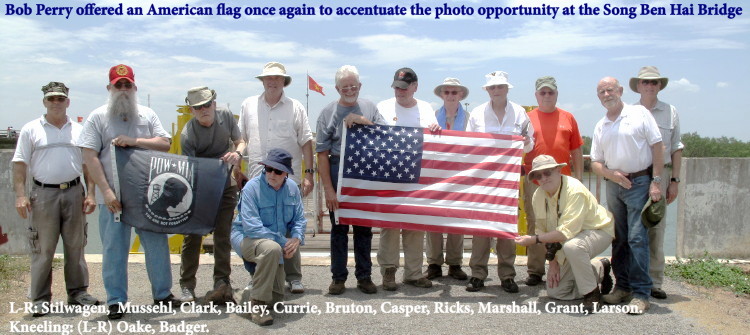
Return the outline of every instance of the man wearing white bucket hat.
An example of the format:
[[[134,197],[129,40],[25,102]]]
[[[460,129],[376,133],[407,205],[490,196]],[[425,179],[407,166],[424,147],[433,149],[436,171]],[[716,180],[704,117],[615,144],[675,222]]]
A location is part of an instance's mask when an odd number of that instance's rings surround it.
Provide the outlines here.
[[[241,106],[239,125],[243,140],[247,145],[248,175],[251,179],[259,175],[263,169],[258,164],[268,153],[271,148],[281,148],[291,153],[294,162],[298,164],[304,160],[304,179],[300,180],[299,174],[289,176],[300,186],[303,197],[308,195],[312,190],[314,185],[314,169],[312,144],[313,138],[304,106],[297,100],[286,96],[284,90],[291,82],[292,78],[287,74],[283,64],[276,62],[269,62],[264,67],[262,73],[256,76],[263,83],[264,91],[261,95],[252,96],[244,100]],[[284,263],[286,278],[292,293],[303,293],[300,255],[298,248],[295,256]],[[248,179],[235,168],[235,175],[240,181]]]
[[[661,190],[666,194],[667,203],[674,201],[678,194],[678,187],[681,164],[682,151],[685,145],[681,142],[679,116],[675,107],[658,99],[657,94],[667,86],[668,78],[661,76],[658,69],[654,66],[647,66],[640,69],[638,76],[630,79],[630,88],[635,92],[640,94],[640,100],[634,105],[641,105],[647,108],[653,116],[659,128],[665,148],[664,157],[665,166],[661,176]],[[651,296],[658,299],[666,299],[668,294],[661,288],[663,283],[665,262],[663,246],[664,242],[665,222],[664,217],[660,223],[648,229],[650,257],[650,266],[649,271],[653,284],[651,291]],[[667,167],[671,164],[671,168]]]
[[[435,232],[427,232],[426,253],[428,265],[426,279],[434,279],[442,276],[441,264],[446,263],[449,267],[448,275],[455,279],[466,280],[468,276],[461,268],[463,253],[463,246],[464,234],[447,234],[445,245],[445,259],[443,253],[443,234]],[[443,129],[465,131],[469,116],[462,106],[460,101],[467,97],[469,92],[468,88],[462,85],[458,79],[449,77],[444,79],[443,83],[434,88],[434,94],[442,99],[444,103],[442,107],[435,112],[438,123]]]
[[[483,87],[488,93],[490,101],[473,109],[467,126],[467,131],[524,136],[524,152],[528,152],[534,147],[534,129],[523,107],[513,102],[509,101],[507,97],[509,89],[514,87],[508,82],[508,73],[501,71],[495,71],[486,75],[486,83]],[[491,237],[474,236],[472,240],[472,253],[469,265],[472,271],[472,275],[466,288],[467,291],[480,291],[484,286],[484,281],[488,275],[488,265],[491,241]],[[509,239],[497,239],[496,247],[498,260],[498,275],[501,281],[501,286],[504,291],[511,293],[518,293],[518,287],[514,279],[516,274],[514,266],[515,258],[515,243]]]

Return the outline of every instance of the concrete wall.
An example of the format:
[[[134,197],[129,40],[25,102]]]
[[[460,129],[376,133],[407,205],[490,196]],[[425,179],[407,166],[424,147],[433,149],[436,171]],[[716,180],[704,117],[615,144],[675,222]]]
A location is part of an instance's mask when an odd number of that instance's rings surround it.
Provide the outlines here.
[[[15,206],[15,193],[13,190],[12,171],[11,160],[14,153],[14,149],[0,149],[0,180],[0,228],[2,232],[0,235],[0,242],[4,242],[7,236],[7,242],[0,244],[0,254],[27,254],[29,250],[27,234],[28,225],[27,220],[22,219],[17,213]]]
[[[750,158],[685,158],[682,162],[678,215],[677,225],[677,257],[701,256],[706,252],[716,257],[750,259]]]

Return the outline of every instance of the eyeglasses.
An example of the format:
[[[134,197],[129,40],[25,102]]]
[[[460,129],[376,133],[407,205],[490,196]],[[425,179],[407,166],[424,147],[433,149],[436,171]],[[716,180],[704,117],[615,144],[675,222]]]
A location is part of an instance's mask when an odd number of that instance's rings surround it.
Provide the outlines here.
[[[68,98],[61,96],[51,96],[46,98],[46,100],[49,102],[63,102]]]
[[[352,86],[341,87],[340,90],[345,93],[350,92],[348,91],[354,92],[358,91],[360,87],[359,85],[350,85]]]
[[[266,166],[265,169],[266,172],[269,173],[273,172],[273,173],[277,175],[281,175],[285,172],[280,170],[269,166]]]
[[[133,85],[132,83],[127,81],[123,82],[122,82],[119,81],[115,83],[114,86],[116,89],[120,89],[124,87],[126,89],[130,89],[134,86]]]
[[[548,96],[553,96],[557,93],[554,91],[538,91],[538,94],[541,96],[550,95]]]
[[[215,100],[212,100],[204,104],[196,106],[193,106],[192,108],[197,111],[204,109],[210,108],[212,105],[214,101]]]
[[[457,90],[453,91],[443,91],[443,94],[446,95],[456,95],[460,92]]]
[[[641,84],[646,85],[658,85],[659,83],[659,81],[655,80],[641,80]]]
[[[549,177],[551,176],[554,169],[545,169],[547,170],[537,171],[529,175],[529,178],[532,180],[538,180],[542,179],[542,175],[545,177]]]

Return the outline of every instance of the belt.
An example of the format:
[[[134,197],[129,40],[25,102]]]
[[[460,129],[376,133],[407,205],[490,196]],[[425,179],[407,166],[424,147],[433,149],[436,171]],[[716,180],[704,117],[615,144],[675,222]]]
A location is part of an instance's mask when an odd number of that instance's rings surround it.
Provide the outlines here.
[[[645,169],[634,173],[631,173],[626,177],[630,180],[634,180],[633,179],[641,176],[648,175],[650,176],[652,174],[652,170],[653,166],[650,166]]]
[[[35,184],[44,188],[51,188],[66,189],[75,186],[80,183],[80,177],[78,177],[73,180],[68,182],[67,182],[59,184],[48,184],[42,183],[38,181],[35,178],[33,181]]]

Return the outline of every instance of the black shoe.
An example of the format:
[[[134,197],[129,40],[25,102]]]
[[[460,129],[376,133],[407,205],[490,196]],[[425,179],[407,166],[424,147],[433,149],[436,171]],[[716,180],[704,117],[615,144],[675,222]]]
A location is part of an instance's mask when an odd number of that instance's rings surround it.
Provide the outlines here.
[[[442,277],[442,270],[440,265],[434,264],[429,264],[427,269],[426,278],[431,280],[440,277]]]
[[[459,280],[466,280],[469,276],[462,270],[460,265],[449,265],[449,268],[448,275],[453,278]]]
[[[113,320],[121,319],[124,315],[124,311],[120,308],[120,304],[116,303],[108,306],[109,313],[107,314],[108,319]]]
[[[595,305],[601,305],[602,296],[598,286],[595,289],[583,296],[583,304],[584,308],[590,315],[597,311],[595,309]]]
[[[484,281],[481,279],[472,276],[466,286],[466,291],[472,292],[476,292],[481,290],[484,286]]]
[[[519,291],[518,285],[515,283],[514,279],[506,279],[501,281],[501,286],[503,290],[509,293],[518,293]]]
[[[655,298],[658,299],[666,299],[667,297],[667,295],[665,291],[659,288],[652,288],[651,291],[650,295]]]
[[[528,278],[526,279],[525,284],[528,286],[534,286],[539,285],[543,281],[541,276],[534,274],[529,274]]]
[[[33,303],[32,312],[32,316],[35,317],[40,317],[45,315],[48,314],[49,310],[49,306],[50,302],[48,301],[42,300],[38,300]]]
[[[170,307],[175,308],[180,307],[183,302],[175,297],[170,292],[170,295],[163,299],[154,299],[154,305],[158,305],[162,304],[172,306]]]
[[[377,288],[376,286],[368,276],[367,278],[363,279],[357,281],[357,288],[364,293],[368,294],[372,294],[377,293]]]
[[[329,286],[328,293],[332,295],[339,295],[344,293],[345,289],[345,280],[333,280],[331,284]]]
[[[605,295],[610,293],[613,287],[613,281],[610,275],[611,264],[608,258],[603,258],[599,260],[603,266],[603,278],[601,284],[601,295]],[[652,293],[653,295],[653,290]]]

